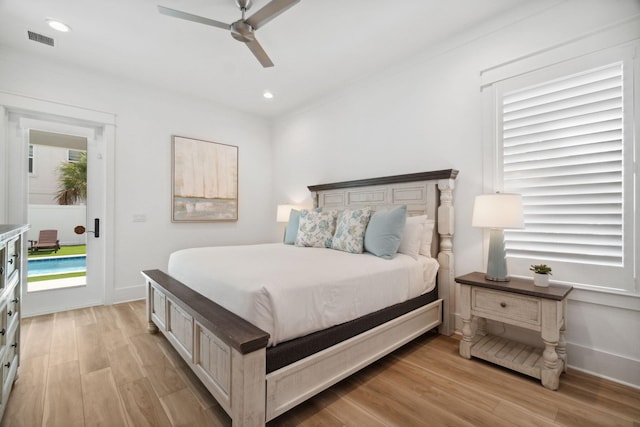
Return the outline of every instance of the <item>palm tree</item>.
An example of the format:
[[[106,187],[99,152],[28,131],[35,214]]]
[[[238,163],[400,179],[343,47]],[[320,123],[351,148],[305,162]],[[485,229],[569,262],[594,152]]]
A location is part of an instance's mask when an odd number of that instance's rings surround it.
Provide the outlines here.
[[[61,205],[72,205],[81,202],[86,201],[87,193],[87,159],[86,152],[83,152],[77,162],[63,162],[57,169],[59,176],[59,190],[56,196],[57,202]]]

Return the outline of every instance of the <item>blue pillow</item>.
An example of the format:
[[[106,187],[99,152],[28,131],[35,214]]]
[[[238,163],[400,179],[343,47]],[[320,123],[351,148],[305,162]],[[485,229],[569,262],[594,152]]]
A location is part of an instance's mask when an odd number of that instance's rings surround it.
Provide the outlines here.
[[[284,241],[285,244],[294,244],[295,242],[299,226],[300,212],[297,210],[291,209],[290,215],[288,223],[286,227]]]
[[[396,254],[400,245],[401,240],[406,222],[407,214],[407,207],[405,205],[389,210],[377,211],[372,214],[364,236],[364,250],[384,259],[392,259]]]

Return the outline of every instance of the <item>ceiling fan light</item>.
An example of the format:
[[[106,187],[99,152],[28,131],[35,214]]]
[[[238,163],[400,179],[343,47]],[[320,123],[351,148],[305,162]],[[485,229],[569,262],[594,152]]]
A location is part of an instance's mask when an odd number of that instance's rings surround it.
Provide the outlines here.
[[[274,98],[274,94],[270,91],[267,90],[263,92],[263,97],[266,99],[272,99]]]
[[[46,20],[47,24],[53,29],[62,32],[69,32],[71,28],[67,25],[59,21],[49,18],[47,19]]]

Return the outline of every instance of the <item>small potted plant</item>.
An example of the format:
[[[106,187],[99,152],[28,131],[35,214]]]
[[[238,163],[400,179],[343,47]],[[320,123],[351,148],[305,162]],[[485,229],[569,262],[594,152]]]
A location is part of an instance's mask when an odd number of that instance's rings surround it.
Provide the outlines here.
[[[552,268],[544,264],[539,264],[537,265],[531,265],[530,270],[534,272],[533,278],[535,286],[544,287],[549,287],[549,277],[551,274]]]

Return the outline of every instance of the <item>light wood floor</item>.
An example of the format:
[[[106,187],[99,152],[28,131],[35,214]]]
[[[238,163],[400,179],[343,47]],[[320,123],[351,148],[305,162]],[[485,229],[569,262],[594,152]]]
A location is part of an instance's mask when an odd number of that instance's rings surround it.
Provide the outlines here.
[[[229,425],[230,421],[162,336],[147,334],[145,328],[144,301],[104,307],[97,307],[24,319],[22,337],[22,365],[1,426],[131,426],[205,426]],[[271,422],[268,426],[468,426],[559,425],[582,426],[640,426],[640,391],[576,372],[562,375],[559,392],[544,389],[537,381],[477,360],[465,360],[457,355],[458,341],[454,338],[432,335],[421,338]]]

